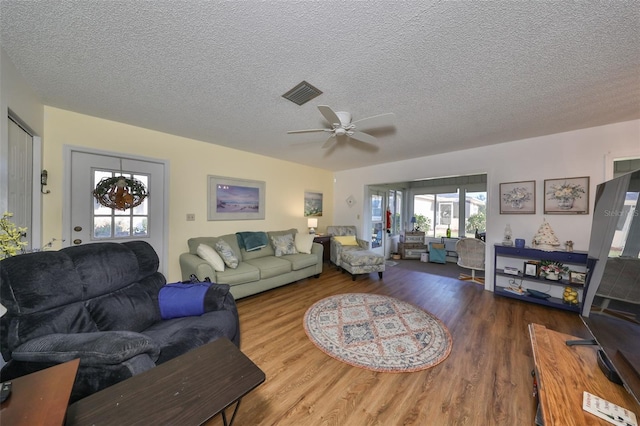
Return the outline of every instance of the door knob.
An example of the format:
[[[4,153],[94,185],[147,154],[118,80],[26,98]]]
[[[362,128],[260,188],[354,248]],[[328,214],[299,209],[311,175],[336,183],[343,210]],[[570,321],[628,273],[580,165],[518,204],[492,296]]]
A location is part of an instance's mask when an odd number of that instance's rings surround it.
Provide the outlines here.
[[[76,226],[72,229],[74,229],[74,231],[78,232],[82,231],[82,227],[80,226]]]
[[[74,239],[73,242],[75,245],[78,245],[82,243],[82,240],[80,239]]]

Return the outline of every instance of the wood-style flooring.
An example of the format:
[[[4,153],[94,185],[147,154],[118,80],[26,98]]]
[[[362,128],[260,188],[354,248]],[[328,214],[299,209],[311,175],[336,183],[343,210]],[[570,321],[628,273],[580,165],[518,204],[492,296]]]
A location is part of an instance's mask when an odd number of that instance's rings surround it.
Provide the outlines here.
[[[242,335],[241,350],[266,373],[266,381],[242,400],[235,422],[236,426],[259,425],[355,425],[506,425],[511,426],[534,425],[535,403],[532,397],[532,356],[527,325],[535,322],[561,332],[584,338],[590,337],[578,314],[495,296],[477,284],[455,279],[457,265],[428,264],[417,261],[400,261],[397,266],[387,267],[382,280],[375,274],[360,276],[353,282],[350,275],[338,272],[334,266],[326,266],[319,279],[311,278],[237,301]],[[315,347],[306,336],[302,317],[311,305],[322,298],[339,293],[371,293],[388,295],[421,307],[435,315],[448,327],[453,339],[453,348],[447,360],[430,369],[409,373],[381,373],[350,366],[330,357]],[[222,425],[221,415],[208,422],[208,426]]]

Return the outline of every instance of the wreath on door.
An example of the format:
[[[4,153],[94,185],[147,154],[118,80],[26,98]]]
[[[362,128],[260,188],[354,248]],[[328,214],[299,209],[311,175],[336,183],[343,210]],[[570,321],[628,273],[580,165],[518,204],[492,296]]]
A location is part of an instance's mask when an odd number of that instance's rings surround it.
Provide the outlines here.
[[[119,210],[126,210],[138,206],[145,200],[148,195],[144,184],[139,180],[122,176],[103,178],[97,185],[92,194],[100,204],[106,207]]]

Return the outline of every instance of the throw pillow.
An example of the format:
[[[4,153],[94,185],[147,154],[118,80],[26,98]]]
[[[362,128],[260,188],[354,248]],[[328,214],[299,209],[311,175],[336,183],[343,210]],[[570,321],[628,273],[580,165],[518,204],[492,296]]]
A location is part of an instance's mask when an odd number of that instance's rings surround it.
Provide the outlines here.
[[[357,236],[351,235],[349,236],[333,236],[334,240],[345,246],[357,246],[358,244],[356,237]]]
[[[217,252],[213,248],[209,246],[204,244],[200,244],[197,249],[197,255],[206,261],[213,267],[215,271],[220,272],[224,271],[225,264],[223,260]]]
[[[231,247],[225,240],[219,239],[215,245],[215,249],[221,257],[227,267],[234,269],[238,267],[239,262],[237,257],[233,251]]]
[[[292,233],[280,236],[273,236],[271,237],[275,252],[275,256],[279,257],[285,255],[297,254],[297,251]]]
[[[315,235],[311,234],[296,233],[295,238],[295,246],[297,251],[301,253],[310,254],[313,242]]]

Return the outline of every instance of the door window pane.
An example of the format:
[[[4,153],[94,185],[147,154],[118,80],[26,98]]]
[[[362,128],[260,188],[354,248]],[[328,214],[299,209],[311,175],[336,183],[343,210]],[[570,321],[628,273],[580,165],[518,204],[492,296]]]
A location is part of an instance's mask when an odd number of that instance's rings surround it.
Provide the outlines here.
[[[480,233],[486,232],[486,198],[487,200],[486,192],[466,192],[465,197],[465,230],[467,236],[474,236],[476,231]]]

